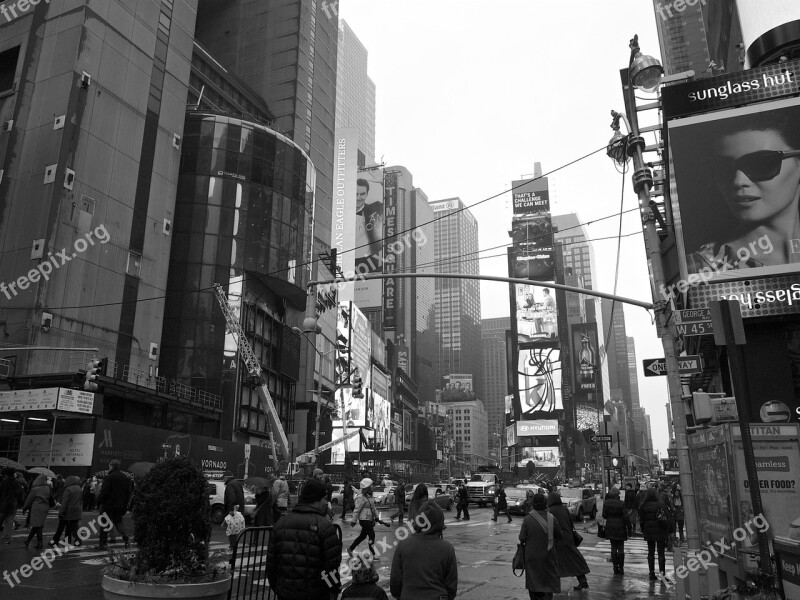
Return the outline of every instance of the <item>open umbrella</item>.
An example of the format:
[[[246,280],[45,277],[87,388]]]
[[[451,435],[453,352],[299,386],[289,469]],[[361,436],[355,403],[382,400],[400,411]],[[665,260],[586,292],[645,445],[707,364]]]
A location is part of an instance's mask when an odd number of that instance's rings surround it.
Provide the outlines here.
[[[102,470],[95,473],[94,476],[100,478],[102,478],[107,477],[110,471],[108,470]],[[128,477],[129,479],[133,479],[135,477],[132,473],[124,471],[119,471]]]
[[[56,474],[51,470],[47,468],[43,467],[36,467],[29,469],[29,473],[39,474],[40,475],[44,475],[45,477],[54,478],[56,477]]]
[[[148,462],[136,462],[129,466],[128,471],[136,477],[144,477],[154,467],[154,463]]]
[[[20,471],[25,472],[27,471],[26,467],[20,463],[9,459],[5,457],[0,457],[0,469],[5,468],[9,468]]]
[[[269,483],[267,479],[260,477],[250,477],[244,481],[244,484],[254,488],[269,488]]]

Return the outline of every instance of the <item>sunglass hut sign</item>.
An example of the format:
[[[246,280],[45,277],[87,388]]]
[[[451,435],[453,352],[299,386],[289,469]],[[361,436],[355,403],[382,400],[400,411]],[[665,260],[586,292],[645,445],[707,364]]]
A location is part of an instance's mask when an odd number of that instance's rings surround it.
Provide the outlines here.
[[[789,62],[757,68],[732,74],[697,80],[682,84],[664,87],[662,91],[662,100],[665,118],[670,119],[777,98],[794,95],[800,92],[800,59]]]

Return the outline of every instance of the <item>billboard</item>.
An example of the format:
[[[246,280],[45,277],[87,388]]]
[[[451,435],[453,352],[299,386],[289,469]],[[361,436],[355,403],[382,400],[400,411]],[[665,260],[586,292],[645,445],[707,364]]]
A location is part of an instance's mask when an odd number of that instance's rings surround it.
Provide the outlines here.
[[[535,467],[560,467],[560,457],[558,447],[521,447],[519,451],[521,452],[521,458],[516,466],[525,467],[532,460]]]
[[[434,213],[439,212],[450,210],[456,210],[460,208],[460,201],[457,199],[453,199],[449,200],[441,201],[438,202],[430,203],[430,208]]]
[[[412,421],[410,412],[406,410],[402,410],[403,418],[402,436],[403,442],[403,450],[410,450],[412,445],[411,436],[411,425]]]
[[[558,313],[554,289],[547,287],[545,282],[543,286],[535,285],[513,284],[514,296],[514,307],[516,318],[517,343],[521,345],[546,345],[551,346],[558,345]]]
[[[475,400],[476,396],[473,387],[473,376],[470,374],[450,374],[443,377],[444,381],[440,397],[442,402],[450,402],[471,400]]]
[[[513,214],[516,216],[527,214],[536,214],[545,211],[549,211],[549,192],[546,188],[546,179],[545,182],[545,189],[538,191],[513,191]],[[516,184],[522,182],[513,182]]]
[[[371,385],[371,351],[372,333],[368,320],[360,310],[350,300],[339,304],[337,324],[337,357],[335,367],[335,375],[337,383],[349,382],[356,373],[361,379],[365,398],[353,398],[353,389],[347,387],[339,389],[336,394],[336,412],[332,417],[333,427],[343,427],[343,418],[347,426],[366,426],[367,399]]]
[[[518,421],[516,424],[516,433],[518,437],[539,436],[559,436],[558,421],[554,419],[539,419],[528,421]]]
[[[512,446],[516,445],[517,441],[517,437],[515,427],[512,423],[512,425],[506,427],[506,446]]]
[[[384,231],[385,215],[383,169],[358,172],[356,185],[355,234],[355,270],[357,274],[383,273],[384,257]],[[382,302],[383,280],[368,281],[359,280],[354,283],[354,298],[360,307],[365,308],[380,307]]]
[[[391,426],[390,451],[399,451],[403,450],[402,443],[402,417],[400,413],[392,411]]]
[[[800,157],[794,154],[800,147],[800,99],[795,98],[716,112],[668,122],[671,196],[676,226],[682,277],[691,285],[704,281],[765,277],[800,272]]]
[[[331,238],[331,248],[337,249],[337,265],[345,273],[353,273],[355,268],[355,255],[352,250],[356,245],[356,224],[357,166],[359,135],[355,128],[340,128],[335,131],[336,143],[334,194],[332,209]],[[339,290],[339,300],[352,300],[354,296],[354,284],[342,284]]]
[[[331,448],[331,464],[345,464],[345,452],[351,452],[356,453],[360,450],[361,435],[356,435],[336,445]],[[337,439],[345,435],[345,429],[341,428],[333,428],[332,433],[333,439]],[[351,433],[353,430],[347,430],[347,433]]]
[[[693,476],[696,483],[698,531],[702,543],[708,542],[713,543],[720,539],[733,540],[733,525],[731,517],[731,495],[728,459],[726,445],[722,439],[718,442],[702,447],[690,448],[690,454]]]
[[[550,412],[563,409],[561,393],[561,370],[560,351],[552,348],[545,349],[534,348],[518,352],[517,382],[522,416],[532,417],[536,412]]]
[[[374,430],[374,437],[377,442],[380,442],[381,449],[386,450],[390,449],[391,437],[391,403],[389,397],[389,377],[382,371],[374,367],[372,368],[372,392],[373,418],[370,425]]]
[[[398,190],[397,185],[397,173],[391,172],[385,174],[385,229],[386,243],[384,253],[384,273],[390,274],[396,271],[396,259],[394,254],[390,249],[391,243],[395,241],[395,236],[398,230],[397,209]],[[383,298],[383,317],[385,330],[395,330],[397,322],[397,279],[392,278],[383,280],[384,285]]]
[[[571,328],[576,388],[576,392],[594,392],[597,388],[597,373],[600,367],[597,327],[596,323],[575,324]]]
[[[513,200],[512,239],[514,261],[510,269],[510,276],[541,281],[553,281],[555,276],[554,239],[549,200],[548,183],[546,177],[537,179],[513,181]]]

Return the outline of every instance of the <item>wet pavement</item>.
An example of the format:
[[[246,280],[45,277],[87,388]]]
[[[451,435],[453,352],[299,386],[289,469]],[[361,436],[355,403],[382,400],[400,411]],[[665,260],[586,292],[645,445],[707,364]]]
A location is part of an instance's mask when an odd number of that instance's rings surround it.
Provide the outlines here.
[[[502,517],[499,523],[490,522],[491,509],[471,509],[471,521],[455,521],[455,511],[446,512],[447,526],[443,536],[454,544],[459,564],[459,587],[458,598],[480,600],[504,598],[526,600],[528,595],[524,588],[524,577],[518,578],[512,575],[510,563],[515,551],[522,518],[516,516],[510,525]],[[26,578],[18,571],[21,583],[15,583],[11,572],[27,565],[44,551],[24,548],[27,530],[21,529],[15,532],[12,545],[0,544],[0,599],[5,600],[61,600],[77,598],[81,600],[99,600],[103,597],[101,588],[102,568],[109,553],[96,549],[97,536],[93,536],[82,546],[57,557],[49,569],[46,564]],[[589,590],[577,592],[572,589],[576,582],[574,578],[562,578],[562,594],[555,595],[556,599],[608,599],[642,600],[646,598],[676,598],[674,582],[648,581],[646,545],[640,537],[626,543],[625,576],[614,575],[610,561],[610,546],[607,540],[599,539],[592,532],[596,527],[584,532],[584,524],[577,523],[576,528],[585,537],[581,550],[591,570],[588,576]],[[380,578],[378,584],[388,592],[388,584],[398,525],[395,521],[390,529],[380,526],[376,529],[377,539],[384,541],[385,553],[376,565]],[[215,527],[212,539],[212,550],[223,550],[228,547],[223,527]],[[346,523],[343,527],[344,550],[358,534],[359,529]],[[45,547],[57,525],[56,517],[50,517],[47,522],[44,539]],[[95,517],[95,513],[86,513],[82,525]],[[672,556],[667,554],[667,573],[671,572]],[[130,515],[126,515],[126,527],[131,532]],[[112,549],[123,550],[119,540]],[[387,521],[391,510],[381,516]],[[12,585],[4,578],[7,572]],[[366,542],[359,548],[366,551]],[[348,558],[343,550],[343,561]]]

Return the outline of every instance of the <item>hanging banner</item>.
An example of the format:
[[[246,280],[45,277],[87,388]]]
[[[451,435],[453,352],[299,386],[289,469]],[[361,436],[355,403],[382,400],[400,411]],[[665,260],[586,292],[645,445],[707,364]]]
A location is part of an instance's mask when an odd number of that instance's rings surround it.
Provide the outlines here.
[[[397,206],[398,191],[397,186],[397,174],[389,171],[385,176],[385,232],[386,240],[384,270],[385,275],[396,272],[396,257],[390,249],[398,229]],[[384,279],[383,308],[384,330],[392,330],[396,328],[397,317],[396,294],[398,290],[396,278]]]
[[[384,263],[384,235],[385,217],[383,169],[359,172],[356,184],[355,241],[355,271],[357,275],[376,273],[383,273]],[[382,307],[383,280],[359,280],[354,283],[354,299],[360,308]]]
[[[23,435],[20,441],[20,446],[18,462],[28,467],[42,466],[54,469],[61,467],[91,467],[95,434],[89,433],[82,434],[31,435]]]
[[[355,272],[355,254],[353,250],[356,245],[356,237],[357,169],[359,134],[355,128],[340,128],[335,131],[336,142],[334,194],[332,210],[331,245],[337,252],[337,264],[344,274]],[[354,300],[354,284],[348,283],[340,285],[338,294],[339,300]]]
[[[597,391],[597,375],[600,365],[597,327],[597,323],[585,323],[571,326],[576,389],[576,395],[585,397],[587,392]]]

